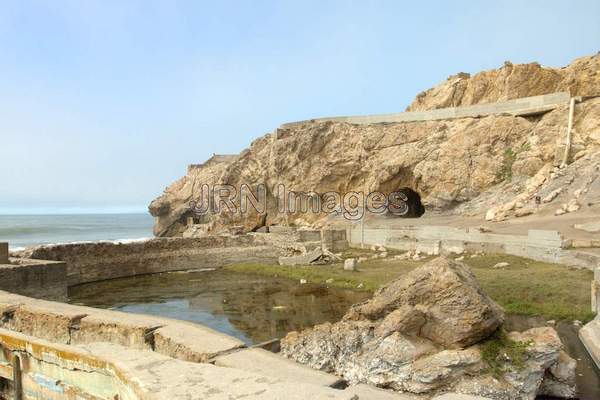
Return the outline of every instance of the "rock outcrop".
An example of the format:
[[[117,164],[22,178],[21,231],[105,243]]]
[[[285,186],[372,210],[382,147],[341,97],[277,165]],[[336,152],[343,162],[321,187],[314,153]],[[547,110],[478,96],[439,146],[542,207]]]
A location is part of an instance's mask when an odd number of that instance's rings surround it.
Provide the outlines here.
[[[282,355],[317,369],[340,375],[353,384],[365,383],[385,388],[427,396],[452,391],[497,399],[534,399],[537,393],[566,397],[574,393],[574,361],[561,351],[562,344],[553,328],[534,328],[522,333],[512,332],[501,339],[497,338],[503,319],[503,310],[483,293],[472,273],[466,265],[444,258],[438,258],[381,288],[371,299],[352,307],[340,322],[322,324],[301,332],[291,332],[281,341]],[[504,352],[503,346],[513,346]]]
[[[540,95],[563,91],[568,92],[573,96],[594,96],[600,94],[600,57],[596,56],[578,58],[565,68],[548,68],[537,63],[519,64],[515,65],[508,61],[499,69],[480,72],[472,76],[467,73],[461,73],[451,76],[443,83],[419,94],[406,111],[418,111],[504,101],[524,97]]]
[[[256,140],[237,157],[213,158],[206,163],[189,169],[188,174],[167,188],[164,194],[152,202],[149,208],[152,215],[156,217],[155,234],[161,236],[179,236],[185,234],[187,220],[194,216],[189,202],[198,198],[202,184],[229,184],[239,189],[243,183],[253,188],[262,183],[266,187],[267,207],[264,213],[226,213],[195,218],[195,223],[205,224],[205,228],[187,233],[192,236],[239,226],[245,231],[255,230],[264,225],[286,224],[322,226],[327,221],[325,213],[283,212],[277,207],[278,186],[282,185],[289,191],[322,193],[332,191],[344,194],[352,191],[389,193],[400,188],[410,188],[419,194],[425,208],[484,217],[490,207],[495,210],[489,219],[496,221],[528,215],[547,209],[555,210],[571,200],[577,187],[563,182],[568,187],[554,199],[535,208],[532,200],[539,191],[547,198],[556,187],[561,173],[553,168],[562,162],[568,111],[566,104],[544,114],[526,117],[499,114],[477,118],[361,125],[339,122],[306,122],[283,127]],[[600,55],[575,60],[570,66],[560,69],[545,68],[535,64],[516,65],[508,64],[497,70],[483,72],[472,77],[461,75],[418,96],[409,109],[421,110],[483,103],[567,90],[573,95],[600,95]],[[576,180],[585,175],[583,169],[596,169],[600,143],[600,98],[589,98],[576,105],[570,162],[578,163],[573,170]],[[565,212],[583,211],[596,203],[588,192],[580,194],[575,204],[565,206]]]

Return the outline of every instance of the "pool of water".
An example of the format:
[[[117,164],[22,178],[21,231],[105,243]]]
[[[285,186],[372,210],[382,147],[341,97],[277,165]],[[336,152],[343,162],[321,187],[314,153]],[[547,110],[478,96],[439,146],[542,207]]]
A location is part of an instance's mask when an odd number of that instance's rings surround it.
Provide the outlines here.
[[[370,297],[368,293],[329,288],[321,285],[303,284],[289,279],[269,278],[220,270],[201,270],[194,272],[168,273],[133,277],[80,285],[69,289],[69,299],[70,303],[135,313],[150,314],[195,322],[236,337],[248,344],[254,344],[284,337],[290,331],[304,329],[323,322],[339,320],[346,312],[349,306]]]
[[[367,293],[326,287],[322,285],[301,284],[297,281],[283,278],[270,278],[221,270],[198,270],[189,272],[176,272],[119,279],[76,286],[69,289],[69,299],[71,303],[135,313],[150,314],[195,322],[238,338],[248,344],[255,344],[284,337],[289,331],[302,330],[320,323],[339,320],[346,312],[349,306],[371,296]],[[577,382],[580,400],[600,400],[600,374],[578,338],[578,327],[568,323],[559,323],[556,327],[568,353],[578,361]],[[546,325],[544,318],[508,315],[505,329],[522,331],[533,327]]]

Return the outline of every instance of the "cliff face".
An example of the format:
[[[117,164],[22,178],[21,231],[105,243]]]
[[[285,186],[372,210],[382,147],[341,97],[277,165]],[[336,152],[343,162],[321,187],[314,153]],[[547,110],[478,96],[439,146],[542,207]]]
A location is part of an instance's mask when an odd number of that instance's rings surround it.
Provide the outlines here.
[[[445,82],[418,95],[406,111],[420,111],[440,108],[472,105],[482,103],[490,103],[563,91],[568,92],[573,96],[594,96],[600,94],[600,55],[576,59],[567,67],[557,69],[543,67],[536,63],[514,65],[508,61],[499,69],[481,72],[471,77],[468,73],[460,73],[449,77]]]
[[[324,214],[281,213],[276,206],[275,195],[278,184],[283,184],[287,190],[324,192],[373,191],[390,192],[401,187],[410,187],[420,194],[426,207],[444,211],[465,209],[465,204],[474,204],[468,212],[483,214],[499,200],[491,197],[487,202],[478,201],[492,190],[515,180],[530,180],[532,185],[546,180],[560,155],[567,125],[568,108],[567,104],[545,114],[527,118],[504,115],[446,120],[363,125],[335,122],[308,122],[279,129],[256,140],[238,156],[211,160],[203,165],[188,169],[188,174],[167,188],[164,194],[152,202],[149,209],[157,219],[155,234],[162,236],[180,235],[185,231],[186,218],[193,216],[189,206],[190,200],[200,197],[200,185],[221,183],[236,186],[265,184],[267,188],[268,208],[265,216],[250,212],[242,215],[225,213],[199,218],[195,222],[209,223],[210,230],[218,230],[224,226],[242,225],[246,231],[265,225],[284,223],[313,223],[323,218]],[[514,65],[508,64],[498,70],[482,72],[471,78],[461,75],[419,95],[408,110],[420,110],[483,103],[568,90],[574,95],[600,94],[600,55],[577,60],[568,67],[560,69],[543,68],[536,64]],[[577,104],[571,155],[578,159],[597,150],[600,145],[600,97]]]

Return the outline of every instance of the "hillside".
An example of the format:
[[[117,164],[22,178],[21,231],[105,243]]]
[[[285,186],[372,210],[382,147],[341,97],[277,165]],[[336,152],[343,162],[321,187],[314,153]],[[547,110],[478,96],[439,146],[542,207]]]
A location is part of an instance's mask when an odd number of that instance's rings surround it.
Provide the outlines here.
[[[281,213],[275,200],[278,184],[284,184],[287,190],[323,193],[330,191],[345,193],[351,191],[380,191],[388,193],[402,187],[409,187],[419,193],[428,213],[469,215],[499,221],[535,213],[576,212],[600,209],[600,180],[596,180],[600,170],[600,97],[592,97],[600,94],[600,55],[577,59],[567,67],[556,69],[542,67],[537,64],[514,65],[509,63],[498,69],[479,73],[471,77],[465,74],[457,74],[441,84],[418,95],[407,110],[416,111],[488,103],[569,90],[572,96],[585,96],[575,107],[569,166],[559,170],[564,150],[569,108],[568,102],[548,112],[527,116],[503,114],[442,120],[364,124],[330,121],[310,121],[285,126],[256,140],[238,156],[213,158],[204,164],[190,167],[187,174],[167,188],[148,208],[156,218],[155,234],[159,236],[178,236],[184,234],[188,217],[194,216],[190,209],[190,200],[198,198],[202,184],[266,185],[269,206],[264,216],[253,212],[242,214],[223,213],[196,218],[195,222],[205,224],[202,229],[186,233],[192,235],[240,226],[247,231],[274,224],[321,225],[326,219],[326,214]],[[544,199],[540,206],[532,206],[535,194]]]

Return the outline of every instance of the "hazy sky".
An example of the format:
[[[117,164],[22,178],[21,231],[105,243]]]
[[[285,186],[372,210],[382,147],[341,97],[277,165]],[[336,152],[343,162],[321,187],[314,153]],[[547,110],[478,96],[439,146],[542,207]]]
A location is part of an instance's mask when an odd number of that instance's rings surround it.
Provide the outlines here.
[[[574,58],[600,51],[600,1],[474,1],[470,2],[332,1],[128,1],[54,0],[42,1],[0,1],[0,213],[16,212],[142,210],[165,186],[185,173],[187,164],[203,162],[214,153],[236,153],[283,122],[332,115],[365,114],[403,111],[417,93],[460,71],[472,72],[499,67],[506,59],[516,63],[536,61],[549,66],[564,66]]]

